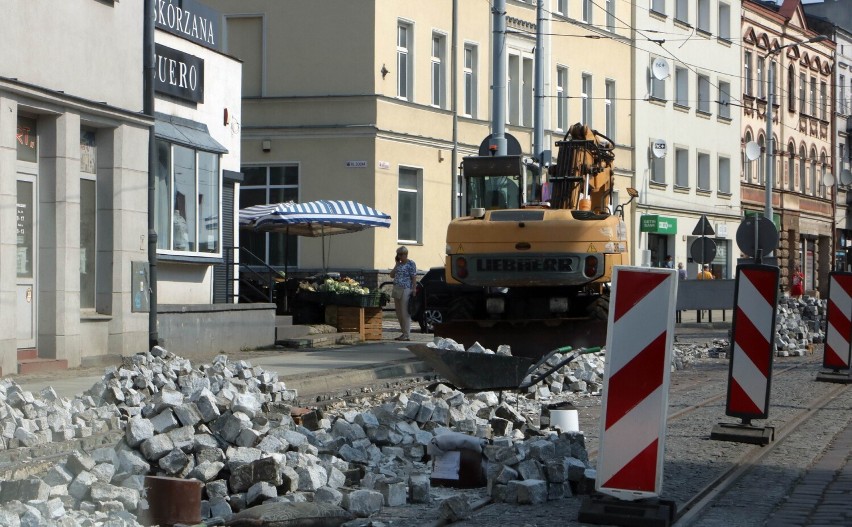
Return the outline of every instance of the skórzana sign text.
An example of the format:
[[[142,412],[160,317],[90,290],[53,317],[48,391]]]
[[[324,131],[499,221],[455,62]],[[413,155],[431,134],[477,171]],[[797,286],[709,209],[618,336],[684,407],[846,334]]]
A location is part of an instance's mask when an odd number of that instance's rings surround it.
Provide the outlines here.
[[[155,10],[153,16],[157,28],[164,30],[196,43],[212,49],[219,49],[219,45],[221,33],[221,17],[219,13],[204,5],[191,0],[155,0],[154,5]]]

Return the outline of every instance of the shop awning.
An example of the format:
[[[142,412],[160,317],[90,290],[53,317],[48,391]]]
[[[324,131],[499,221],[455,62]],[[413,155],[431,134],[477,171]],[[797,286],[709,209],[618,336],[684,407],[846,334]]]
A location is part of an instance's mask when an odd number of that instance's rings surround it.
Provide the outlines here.
[[[210,135],[206,124],[179,117],[155,112],[155,137],[174,143],[200,150],[216,153],[225,154],[229,151]]]
[[[677,219],[674,218],[656,215],[641,215],[640,232],[644,232],[671,235],[677,234]]]

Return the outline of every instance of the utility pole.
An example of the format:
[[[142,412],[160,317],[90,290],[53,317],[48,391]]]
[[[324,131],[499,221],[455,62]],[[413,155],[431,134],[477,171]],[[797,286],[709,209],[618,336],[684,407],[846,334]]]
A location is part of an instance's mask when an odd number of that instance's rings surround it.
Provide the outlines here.
[[[155,215],[156,199],[155,189],[156,181],[155,169],[156,165],[156,150],[154,118],[155,104],[155,96],[154,85],[156,72],[155,55],[155,6],[153,0],[144,0],[143,5],[144,12],[143,23],[143,113],[152,119],[149,129],[148,154],[148,194],[147,198],[148,216],[148,223],[149,303],[149,349],[159,344],[157,321],[158,308],[157,299],[157,239]]]
[[[493,74],[492,85],[492,136],[489,146],[494,156],[507,156],[507,143],[505,135],[506,107],[506,40],[506,0],[494,0],[492,9],[493,21],[493,38],[492,61]]]
[[[544,109],[544,54],[543,33],[544,13],[543,0],[538,0],[536,14],[536,44],[534,58],[534,90],[535,94],[534,103],[533,156],[538,163],[539,173],[534,176],[532,188],[534,193],[538,186],[545,164],[544,154],[545,150],[544,141],[544,125],[543,121]],[[536,197],[532,196],[529,201]]]

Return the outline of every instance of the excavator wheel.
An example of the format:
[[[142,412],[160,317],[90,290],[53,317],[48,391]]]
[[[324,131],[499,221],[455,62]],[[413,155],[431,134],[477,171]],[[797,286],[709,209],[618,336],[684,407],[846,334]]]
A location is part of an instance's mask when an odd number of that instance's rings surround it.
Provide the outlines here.
[[[601,296],[591,302],[587,308],[587,312],[589,316],[596,319],[605,321],[608,320],[609,306],[609,296]]]
[[[449,320],[469,320],[474,318],[475,310],[475,300],[472,298],[464,296],[460,296],[452,299],[449,308]]]

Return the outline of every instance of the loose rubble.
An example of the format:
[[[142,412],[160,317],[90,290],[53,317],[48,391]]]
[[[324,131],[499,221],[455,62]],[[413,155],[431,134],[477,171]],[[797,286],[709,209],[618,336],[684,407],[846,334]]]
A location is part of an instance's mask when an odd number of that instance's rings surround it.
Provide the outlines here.
[[[0,435],[3,448],[31,447],[110,431],[123,432],[117,446],[75,452],[40,475],[0,483],[0,522],[4,525],[138,525],[138,518],[148,507],[143,490],[146,475],[196,479],[203,484],[202,518],[213,523],[257,504],[314,502],[344,509],[352,516],[366,518],[384,508],[430,501],[430,468],[427,450],[438,435],[456,432],[488,442],[483,452],[488,468],[488,484],[495,500],[528,503],[571,496],[570,484],[589,476],[582,434],[539,429],[540,401],[572,388],[599,389],[603,363],[601,357],[586,357],[578,369],[556,374],[530,396],[484,392],[468,395],[439,383],[432,391],[421,388],[381,401],[372,401],[357,409],[345,406],[324,411],[314,409],[292,412],[296,395],[272,374],[243,361],[230,362],[225,355],[197,368],[188,361],[156,346],[151,352],[130,357],[122,367],[111,368],[90,390],[70,401],[57,397],[51,388],[37,395],[24,391],[13,380],[0,380]]]
[[[0,482],[0,524],[8,526],[136,526],[149,505],[143,496],[146,475],[200,480],[202,484],[202,519],[212,525],[259,504],[310,503],[340,517],[367,518],[388,507],[431,502],[431,460],[442,435],[456,433],[482,441],[483,482],[492,500],[523,505],[570,497],[593,490],[595,473],[589,463],[582,432],[551,429],[543,408],[584,397],[598,396],[603,386],[604,351],[581,356],[551,372],[545,379],[520,393],[464,393],[443,384],[395,394],[388,398],[336,404],[325,410],[294,407],[298,396],[272,373],[243,361],[231,361],[223,355],[200,367],[159,347],[128,358],[123,366],[110,368],[89,391],[71,400],[58,397],[50,387],[34,395],[7,378],[0,381],[0,451],[20,449],[43,455],[55,444],[107,434],[121,435],[118,444],[77,450],[44,471]],[[803,354],[809,344],[824,340],[825,302],[807,297],[803,300],[783,299],[778,311],[776,343],[778,354]],[[720,339],[699,345],[674,345],[671,369],[683,369],[704,358],[725,358],[731,345]],[[439,507],[444,519],[464,518],[471,513],[463,500],[444,500]],[[495,353],[476,344],[466,349],[453,342],[439,341],[434,345],[478,353]],[[553,368],[567,356],[557,352],[543,366]],[[509,347],[501,345],[495,354],[512,355]]]

